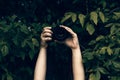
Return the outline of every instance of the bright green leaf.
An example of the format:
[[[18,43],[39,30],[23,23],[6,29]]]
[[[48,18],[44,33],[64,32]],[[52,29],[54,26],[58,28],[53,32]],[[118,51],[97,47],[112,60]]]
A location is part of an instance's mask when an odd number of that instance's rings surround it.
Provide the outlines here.
[[[90,74],[89,79],[90,80],[100,80],[100,78],[101,76],[99,71],[98,71],[94,73],[92,73]]]
[[[2,55],[5,56],[9,53],[9,49],[7,45],[4,45],[1,49]]]
[[[98,20],[98,16],[97,12],[94,11],[90,13],[90,20],[92,20],[97,26]]]
[[[78,17],[80,22],[80,23],[82,26],[83,28],[85,20],[85,15],[81,14],[80,13]]]
[[[105,54],[106,52],[107,47],[102,47],[100,50],[100,54]]]
[[[95,31],[95,29],[93,25],[89,23],[88,22],[86,26],[87,28],[86,29],[89,33],[91,36]]]
[[[110,24],[106,24],[105,27],[109,27],[113,26],[113,23],[108,23]]]
[[[114,24],[110,29],[110,33],[113,34],[115,33],[117,29],[116,28]]]
[[[61,23],[62,23],[71,18],[72,15],[70,14],[73,12],[68,12],[67,14],[66,12],[62,20],[61,19]]]
[[[118,17],[116,18],[120,19],[120,12],[114,12],[114,14]]]
[[[107,47],[107,51],[110,56],[113,52],[111,48],[109,47]]]
[[[100,72],[98,70],[96,73],[96,80],[100,80],[101,76]]]
[[[89,77],[89,80],[96,80],[96,79],[95,76],[96,78],[95,74],[91,73]]]
[[[99,12],[99,16],[102,22],[104,23],[105,21],[105,17],[103,13],[101,12]]]
[[[73,24],[77,19],[77,14],[76,13],[72,13],[72,18]]]
[[[96,40],[97,41],[99,41],[105,38],[103,35],[101,35],[97,37]]]

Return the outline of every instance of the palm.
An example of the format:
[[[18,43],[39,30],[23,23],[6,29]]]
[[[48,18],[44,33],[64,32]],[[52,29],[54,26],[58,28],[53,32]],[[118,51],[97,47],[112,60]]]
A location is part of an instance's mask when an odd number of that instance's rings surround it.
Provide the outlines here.
[[[75,48],[79,45],[77,37],[73,37],[75,38],[69,38],[65,40],[65,44],[69,47],[71,48]]]

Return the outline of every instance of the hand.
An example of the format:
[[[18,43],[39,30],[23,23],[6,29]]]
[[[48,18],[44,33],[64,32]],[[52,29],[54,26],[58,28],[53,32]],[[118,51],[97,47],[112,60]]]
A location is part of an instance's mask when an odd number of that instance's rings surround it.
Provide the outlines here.
[[[48,46],[47,42],[52,40],[52,34],[51,27],[46,27],[42,30],[44,31],[42,32],[40,37],[41,39],[41,47],[47,48],[46,47]]]
[[[80,48],[79,47],[79,43],[78,39],[77,34],[72,31],[72,29],[68,28],[70,27],[64,26],[62,24],[61,28],[62,27],[68,31],[71,35],[73,37],[67,38],[64,42],[65,44],[72,49]]]

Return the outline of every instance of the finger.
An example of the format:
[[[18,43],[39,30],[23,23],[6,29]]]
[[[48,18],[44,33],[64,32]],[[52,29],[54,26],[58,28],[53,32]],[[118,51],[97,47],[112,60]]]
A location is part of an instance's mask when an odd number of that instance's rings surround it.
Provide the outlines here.
[[[53,33],[51,30],[47,29],[45,29],[45,31],[44,29],[42,33]]]
[[[61,25],[60,27],[61,27],[68,31],[72,36],[76,36],[76,32],[75,34],[72,29],[66,26]]]
[[[53,35],[50,33],[45,33],[41,36],[46,37],[51,37]]]
[[[42,40],[46,41],[51,41],[53,39],[51,37],[47,37]]]
[[[43,30],[48,29],[49,29],[50,31],[51,27],[44,27]]]

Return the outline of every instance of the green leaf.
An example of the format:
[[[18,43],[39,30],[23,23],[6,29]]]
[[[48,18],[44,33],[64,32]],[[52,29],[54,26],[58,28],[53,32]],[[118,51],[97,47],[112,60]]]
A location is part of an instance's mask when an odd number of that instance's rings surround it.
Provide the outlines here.
[[[119,68],[120,70],[120,62],[112,61],[112,63],[115,68]]]
[[[87,60],[92,60],[94,57],[92,53],[90,52],[86,52],[83,56],[83,57],[89,59]]]
[[[92,45],[96,44],[96,41],[95,40],[91,40],[88,45]]]
[[[108,72],[105,68],[101,67],[98,68],[99,72],[101,72],[103,74],[108,74]]]
[[[9,53],[9,49],[7,45],[4,45],[1,49],[2,55],[5,56]]]
[[[107,47],[102,47],[100,50],[100,54],[105,54],[106,52]]]
[[[34,51],[34,47],[33,43],[27,41],[27,43],[32,50]]]
[[[120,12],[114,12],[114,14],[118,17],[116,18],[120,19]]]
[[[4,24],[6,25],[2,25],[2,27],[0,27],[0,28],[3,32],[7,32],[13,27],[8,25]]]
[[[101,76],[100,72],[98,70],[96,73],[96,80],[100,80]]]
[[[90,80],[100,80],[100,78],[101,76],[99,71],[98,71],[94,73],[92,73],[90,74],[89,79]]]
[[[110,56],[113,52],[111,48],[109,47],[107,47],[107,51]]]
[[[18,17],[15,15],[14,15],[10,17],[10,20],[13,21]]]
[[[33,45],[37,47],[39,46],[39,43],[37,39],[33,38],[32,39]]]
[[[62,23],[71,18],[72,15],[70,14],[73,12],[68,12],[67,14],[66,12],[62,20],[61,19],[61,23]]]
[[[113,26],[113,23],[108,23],[110,24],[106,24],[105,27],[109,27]]]
[[[105,21],[105,17],[103,13],[101,12],[99,12],[99,16],[102,22],[104,23]]]
[[[13,43],[17,46],[20,44],[19,41],[19,35],[14,35],[13,40],[12,38]]]
[[[17,17],[16,15],[13,15],[9,17],[8,18],[10,22],[14,22]]]
[[[25,39],[21,44],[21,46],[22,48],[26,46],[27,44],[27,40]]]
[[[117,30],[114,24],[110,29],[110,34],[114,34]]]
[[[92,20],[97,26],[98,20],[98,16],[97,12],[94,11],[90,13],[90,20]]]
[[[72,18],[73,24],[77,19],[77,14],[76,13],[72,13]]]
[[[96,78],[95,74],[91,73],[89,77],[89,80],[96,80]]]
[[[78,17],[81,25],[83,28],[85,21],[85,15],[81,14],[80,13]]]
[[[73,23],[74,22],[77,20],[77,14],[72,12],[69,12],[65,13],[65,14],[62,20],[61,19],[61,23],[62,23],[71,18]]]
[[[0,24],[1,26],[6,25],[7,22],[4,20],[5,21],[0,21]]]
[[[26,25],[24,25],[20,26],[21,33],[22,32],[26,34],[30,33],[29,32],[28,29]]]
[[[86,27],[88,27],[86,29],[89,33],[91,36],[95,31],[94,26],[92,24],[88,23],[87,23]]]
[[[116,48],[114,53],[117,54],[119,54],[120,52],[120,48]]]
[[[105,0],[101,0],[102,7],[105,8],[106,8],[107,3],[106,2]]]
[[[31,60],[33,60],[35,53],[34,55],[34,51],[29,51],[29,56]]]
[[[103,35],[101,35],[97,37],[96,40],[97,41],[99,41],[105,38]]]
[[[7,76],[7,80],[13,80],[13,77],[12,76],[8,74]]]
[[[109,79],[112,80],[120,80],[120,77],[118,76],[113,76]]]

